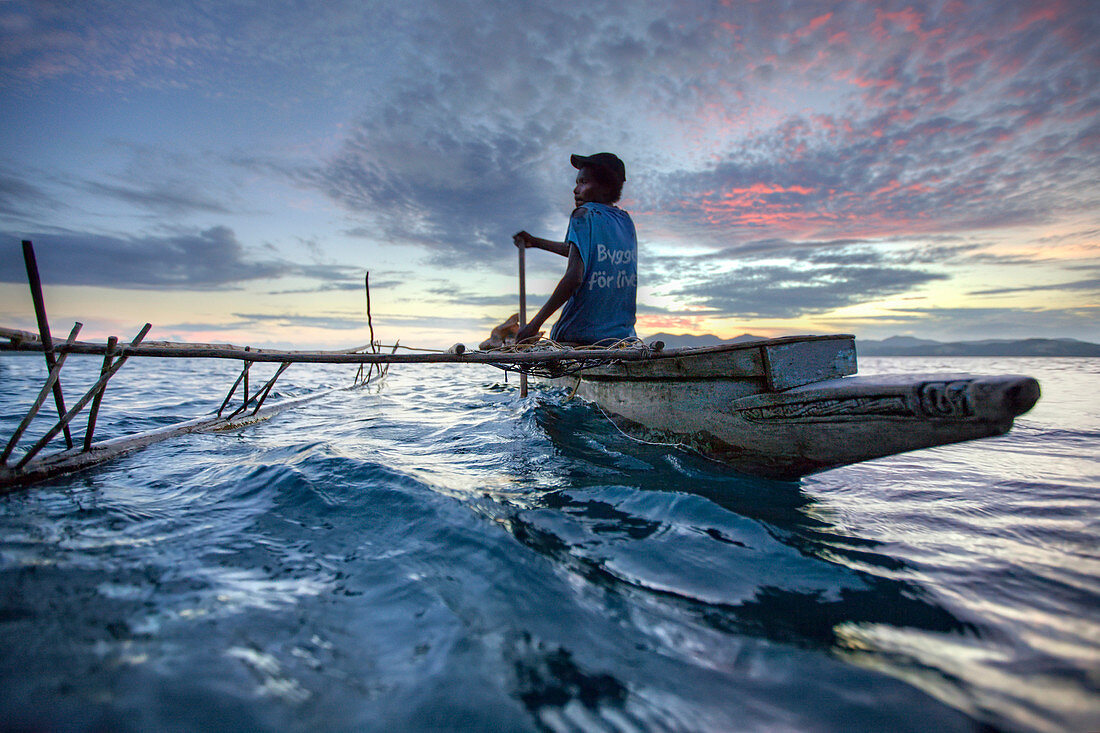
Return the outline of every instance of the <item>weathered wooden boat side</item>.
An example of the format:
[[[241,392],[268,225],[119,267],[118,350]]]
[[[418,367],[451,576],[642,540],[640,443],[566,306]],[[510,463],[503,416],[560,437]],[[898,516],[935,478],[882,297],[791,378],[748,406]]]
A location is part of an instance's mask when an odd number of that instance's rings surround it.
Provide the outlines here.
[[[613,363],[584,370],[585,380],[635,381],[654,380],[682,380],[728,378],[759,379],[762,387],[769,390],[784,389],[819,380],[856,373],[857,367],[853,335],[837,335],[789,337],[692,349],[672,349],[653,353],[645,360]]]
[[[938,445],[1003,434],[1011,428],[1014,418],[1030,409],[1039,397],[1039,383],[1026,376],[921,375],[855,377],[855,344],[849,336],[754,342],[731,348],[600,367],[556,380],[620,418],[650,430],[676,435],[708,454],[748,473],[788,479],[865,460]]]

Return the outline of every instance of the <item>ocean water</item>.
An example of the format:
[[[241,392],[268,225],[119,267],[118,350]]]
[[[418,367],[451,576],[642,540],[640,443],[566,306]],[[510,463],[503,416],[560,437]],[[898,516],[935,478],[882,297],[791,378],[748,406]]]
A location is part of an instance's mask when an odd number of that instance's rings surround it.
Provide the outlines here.
[[[339,392],[236,432],[177,437],[92,470],[0,497],[0,728],[12,730],[608,731],[1097,730],[1100,723],[1100,359],[904,359],[866,358],[860,372],[1020,373],[1039,378],[1043,399],[1007,436],[887,458],[786,483],[743,476],[685,450],[632,441],[589,404],[540,386],[520,400],[516,380],[488,367],[395,366],[384,380],[357,391]],[[132,359],[111,383],[101,412],[99,435],[118,435],[196,416],[215,408],[237,372],[233,363]],[[45,375],[40,356],[0,355],[0,438],[7,440]],[[348,383],[355,368],[296,365],[285,373],[273,399]],[[99,359],[73,357],[66,367],[66,392],[72,402],[98,371]]]

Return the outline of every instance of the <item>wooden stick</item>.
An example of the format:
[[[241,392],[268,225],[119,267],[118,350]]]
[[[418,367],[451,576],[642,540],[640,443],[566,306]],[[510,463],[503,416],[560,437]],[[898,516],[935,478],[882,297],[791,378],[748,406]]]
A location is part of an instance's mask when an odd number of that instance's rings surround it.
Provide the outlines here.
[[[255,362],[245,361],[242,371],[230,389],[218,410],[216,414],[220,417],[225,408],[229,403],[235,393],[235,391],[248,372],[251,366]]]
[[[387,376],[390,365],[388,362],[383,368],[380,364],[379,366],[380,372],[380,378]],[[399,346],[399,339],[395,343],[392,348],[391,354],[395,354]]]
[[[526,244],[524,243],[518,247],[518,266],[519,288],[519,326],[521,331],[526,324],[525,259]],[[520,397],[523,398],[527,397],[528,390],[527,375],[521,372],[520,377]]]
[[[344,355],[351,358],[335,359],[328,363],[375,363],[373,356],[363,352],[370,344],[352,348],[325,350],[283,350],[251,348],[251,352],[245,352],[243,346],[222,343],[216,344],[148,340],[137,347],[121,346],[130,356],[211,357],[277,362],[294,360],[303,355]],[[764,344],[773,346],[789,343],[801,343],[813,341],[854,340],[855,336],[851,334],[808,335],[804,334],[735,343],[725,343],[707,347],[683,347],[667,348],[661,352],[661,356],[708,353],[755,349]],[[0,351],[39,352],[43,350],[38,334],[0,326]],[[104,355],[105,344],[77,340],[70,346],[55,346],[54,353],[59,353],[63,349],[71,353]],[[404,350],[442,354],[442,350],[400,346]],[[650,345],[649,354],[639,358],[651,358],[658,349],[655,342]],[[507,352],[475,352],[483,354]],[[378,344],[384,349],[392,346]]]
[[[267,398],[279,376],[290,366],[290,362],[283,362],[279,368],[262,390],[258,393],[259,397],[257,404],[252,413],[254,415],[258,412]]]
[[[84,452],[90,450],[99,409],[106,386],[106,381],[103,386],[97,391],[90,407],[88,422],[84,438],[83,447]],[[107,343],[108,346],[101,369],[101,378],[109,369],[113,359],[113,353],[118,341],[117,337],[110,336]]]
[[[249,398],[249,370],[245,369],[243,373],[243,400],[246,405]],[[251,348],[246,345],[245,350],[250,352]]]
[[[289,361],[294,363],[367,364],[469,363],[475,364],[534,363],[551,363],[564,360],[640,361],[658,357],[652,352],[639,349],[602,349],[596,348],[506,352],[471,352],[455,354],[443,352],[418,354],[374,353],[353,353],[338,351],[249,351],[212,347],[208,345],[152,346],[120,345],[116,355],[131,357],[202,358],[234,359],[249,362],[278,363]],[[658,358],[669,358],[683,352],[695,354],[720,351],[759,348],[759,343],[734,344],[730,348],[706,347],[699,349],[665,349]],[[70,346],[56,346],[54,352],[101,355],[105,353],[105,344],[84,343],[79,341]],[[0,349],[0,351],[41,351],[39,344],[25,344],[19,349]]]
[[[197,418],[135,434],[106,440],[94,444],[89,452],[68,450],[35,460],[19,471],[0,465],[0,495],[12,489],[51,477],[81,470],[134,451],[156,442],[179,435],[196,432],[226,430],[260,422],[284,410],[325,396],[335,392],[349,390],[354,387],[348,386],[318,391],[301,397],[289,399],[266,407],[259,413],[234,420],[213,416]]]
[[[55,363],[31,408],[16,429],[0,456],[0,465],[4,464],[10,456],[16,445],[26,429],[30,424],[47,398],[58,378],[68,354],[63,352]],[[78,321],[74,326],[66,342],[67,345],[73,343],[82,326]]]
[[[285,362],[280,367],[272,378],[250,398],[246,399],[239,407],[227,416],[227,419],[231,419],[246,410],[253,400],[260,398],[260,405],[267,395],[277,379],[290,364],[289,362]]]
[[[370,336],[370,349],[371,353],[378,353],[378,345],[375,339],[372,320],[369,286],[369,270],[365,274],[366,311]],[[375,365],[372,363],[369,367],[366,375],[362,380],[363,383],[369,382],[371,376]],[[363,374],[363,365],[360,364],[356,377],[353,383],[358,383]]]
[[[378,348],[375,342],[375,338],[372,321],[370,299],[369,284],[369,271],[367,271],[365,275],[366,306],[372,353],[378,353]]]
[[[147,342],[138,346],[122,345],[118,347],[119,353],[131,357],[198,358],[232,359],[250,362],[337,363],[343,364],[452,363],[487,364],[552,363],[565,360],[641,361],[674,358],[678,356],[760,349],[765,343],[770,346],[799,342],[837,340],[853,340],[852,334],[832,334],[820,336],[803,335],[704,347],[666,348],[658,353],[652,349],[611,349],[593,348],[508,352],[469,352],[459,355],[436,351],[422,354],[374,354],[350,350],[284,351],[257,349],[245,352],[243,347],[224,344],[198,344],[182,342]],[[18,345],[0,343],[0,351],[17,351],[34,352],[43,351],[37,335],[12,329],[0,329],[1,334],[17,334],[11,339],[19,341]],[[54,352],[103,355],[106,350],[105,344],[77,341],[72,344],[55,346]]]
[[[48,444],[88,403],[93,397],[96,391],[102,387],[123,365],[127,361],[128,356],[120,356],[112,365],[107,372],[103,374],[93,387],[67,412],[63,415],[57,424],[32,446],[16,465],[16,469],[20,469]],[[152,325],[147,323],[131,343],[136,346],[144,337]]]
[[[52,372],[55,362],[52,340],[47,315],[45,309],[43,293],[32,242],[28,240],[23,240],[22,245],[25,264],[34,307],[48,370]],[[53,383],[53,393],[59,417],[63,416],[66,412],[61,385],[58,378]],[[66,423],[64,430],[64,436],[68,448],[73,448],[73,443],[70,431]]]

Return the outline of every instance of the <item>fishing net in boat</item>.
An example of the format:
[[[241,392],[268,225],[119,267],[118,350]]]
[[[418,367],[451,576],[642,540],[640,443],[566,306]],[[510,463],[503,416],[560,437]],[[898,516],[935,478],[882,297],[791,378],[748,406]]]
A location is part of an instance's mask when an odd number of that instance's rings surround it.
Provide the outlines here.
[[[553,378],[564,376],[589,368],[622,362],[621,353],[626,350],[657,353],[658,349],[646,344],[636,337],[617,340],[609,339],[590,345],[578,346],[564,345],[550,339],[540,338],[536,343],[517,345],[511,344],[480,353],[508,355],[521,354],[537,354],[541,356],[552,357],[555,352],[568,352],[571,357],[558,360],[550,358],[536,362],[494,362],[489,364],[506,372],[522,373],[530,376]],[[578,358],[578,353],[585,353]]]

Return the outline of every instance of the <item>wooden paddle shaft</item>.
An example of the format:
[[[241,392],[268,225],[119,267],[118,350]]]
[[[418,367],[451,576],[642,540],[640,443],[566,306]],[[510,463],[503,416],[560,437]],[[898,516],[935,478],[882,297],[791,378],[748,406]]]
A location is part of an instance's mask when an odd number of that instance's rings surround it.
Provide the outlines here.
[[[525,281],[525,256],[526,244],[524,241],[518,248],[518,266],[519,288],[519,325],[521,330],[526,324],[526,304]],[[520,373],[520,397],[526,397],[528,392],[527,375],[524,373]]]

